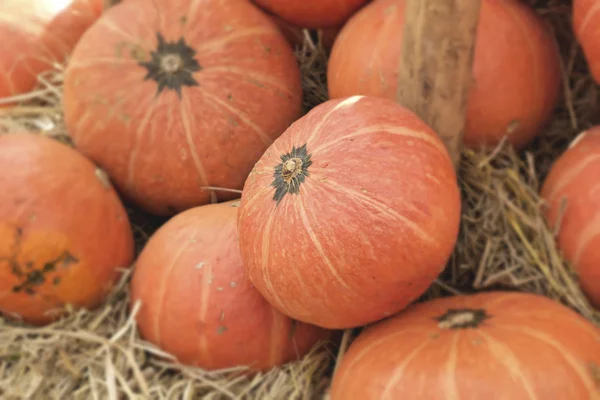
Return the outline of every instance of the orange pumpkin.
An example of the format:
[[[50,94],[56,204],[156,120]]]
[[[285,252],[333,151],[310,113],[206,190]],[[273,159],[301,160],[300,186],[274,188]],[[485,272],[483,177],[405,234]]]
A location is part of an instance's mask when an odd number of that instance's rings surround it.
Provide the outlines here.
[[[548,222],[553,229],[559,224],[557,243],[565,258],[571,262],[579,275],[580,283],[584,291],[596,307],[600,308],[600,147],[600,126],[595,126],[579,135],[565,152],[556,160],[544,182],[541,194],[548,206],[545,211]]]
[[[6,172],[0,175],[0,298],[0,312],[11,318],[18,318],[32,324],[45,324],[59,317],[66,304],[90,309],[100,304],[120,275],[119,268],[128,268],[133,261],[134,252],[133,236],[129,220],[123,205],[104,173],[75,150],[53,139],[31,134],[0,134],[0,169]]]
[[[271,13],[275,14],[287,21],[302,28],[325,28],[337,26],[344,24],[349,17],[363,6],[369,0],[304,0],[300,1],[280,0],[254,0],[254,2],[264,9]]]
[[[83,33],[102,13],[104,0],[3,0],[0,4],[0,59],[0,98],[21,94],[34,88],[37,81],[37,75],[51,68],[53,63],[59,63],[64,62]]]
[[[231,199],[235,194],[205,188],[209,186],[240,190],[251,168],[266,149],[301,113],[302,92],[299,68],[291,47],[268,16],[246,0],[166,1],[129,0],[111,7],[84,36],[74,51],[65,75],[64,94],[64,109],[66,124],[78,149],[105,169],[125,196],[146,210],[159,215],[170,215],[211,201]]]
[[[152,236],[137,260],[131,284],[131,302],[141,301],[141,307],[136,319],[142,335],[151,342],[177,357],[178,361],[208,369],[218,369],[244,365],[255,371],[268,369],[303,356],[321,339],[328,339],[330,331],[291,320],[274,309],[252,286],[245,276],[239,251],[236,224],[239,201],[207,205],[190,209],[173,217]]]
[[[333,329],[363,325],[395,313],[420,296],[444,268],[457,240],[461,206],[455,171],[445,147],[435,132],[407,109],[387,99],[359,96],[328,101],[316,107],[293,124],[271,146],[256,164],[244,186],[239,217],[240,249],[249,278],[268,301],[285,314],[295,319]]]
[[[464,145],[469,148],[494,147],[507,133],[509,142],[516,148],[522,148],[537,135],[553,111],[560,89],[560,57],[552,35],[541,20],[530,7],[518,0],[482,0],[474,54],[473,75],[474,81],[469,93],[464,140]],[[332,99],[358,94],[378,96],[395,99],[403,35],[406,0],[375,0],[356,13],[342,29],[332,49],[327,72],[329,94]]]
[[[577,39],[581,47],[589,67],[591,75],[596,83],[600,84],[600,2],[596,0],[573,0],[572,5],[572,19],[573,29]]]
[[[574,311],[548,298],[532,294],[509,292],[489,292],[466,296],[455,296],[437,299],[415,305],[395,316],[365,329],[349,347],[332,379],[331,400],[451,399],[470,400],[493,399],[560,399],[579,400],[600,398],[600,330]]]

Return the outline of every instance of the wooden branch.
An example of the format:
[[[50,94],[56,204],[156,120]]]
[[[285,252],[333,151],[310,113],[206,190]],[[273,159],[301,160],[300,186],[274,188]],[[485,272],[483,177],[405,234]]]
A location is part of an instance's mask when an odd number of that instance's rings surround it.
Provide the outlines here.
[[[397,102],[412,110],[434,129],[445,144],[457,169],[460,158],[465,121],[468,91],[472,80],[472,65],[475,40],[481,0],[407,0],[406,4],[402,51],[398,80]]]

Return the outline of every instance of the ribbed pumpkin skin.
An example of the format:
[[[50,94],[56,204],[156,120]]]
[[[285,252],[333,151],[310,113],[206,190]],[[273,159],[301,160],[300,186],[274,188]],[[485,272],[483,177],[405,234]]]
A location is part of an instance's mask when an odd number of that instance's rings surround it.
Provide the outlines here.
[[[395,316],[365,329],[350,346],[332,380],[331,400],[385,400],[408,399],[430,400],[451,399],[463,400],[540,399],[590,400],[600,398],[600,329],[572,310],[548,298],[532,294],[504,292],[489,292],[466,296],[455,296],[437,299],[412,306]],[[478,327],[449,329],[438,319],[452,309],[457,310],[471,309],[484,311],[488,317]]]
[[[131,302],[143,301],[136,319],[142,335],[148,340],[177,357],[180,362],[208,369],[219,369],[242,365],[249,366],[252,371],[265,370],[303,356],[321,339],[329,339],[330,331],[306,324],[294,322],[274,309],[252,286],[245,276],[239,251],[236,222],[239,200],[193,208],[174,216],[152,236],[137,260],[131,284]]]
[[[46,324],[59,315],[55,312],[65,304],[92,309],[101,303],[122,272],[117,269],[128,268],[133,261],[134,253],[133,233],[124,207],[114,189],[94,165],[73,149],[52,139],[30,134],[0,134],[0,169],[5,172],[0,175],[0,275],[0,313],[34,324]]]
[[[37,75],[46,70],[51,69],[54,62],[62,62],[66,59],[81,36],[85,31],[102,13],[104,0],[81,0],[61,1],[57,4],[56,0],[1,0],[0,5],[0,61],[0,98],[21,94],[30,90],[35,86]]]
[[[301,114],[302,93],[299,68],[290,45],[268,16],[247,0],[183,0],[163,1],[129,0],[110,8],[82,38],[75,50],[65,75],[64,96],[65,121],[78,149],[106,170],[125,196],[149,212],[159,215],[172,215],[189,208],[209,203],[214,195],[219,201],[233,198],[231,193],[202,188],[209,186],[240,190],[253,165],[272,142]],[[166,55],[180,55],[185,62],[178,67]],[[176,74],[165,73],[164,68],[175,68]],[[159,63],[151,54],[160,51]],[[183,46],[179,51],[176,43],[183,38]],[[148,68],[143,63],[150,63],[160,71]],[[160,47],[159,33],[164,41],[164,47]],[[180,89],[181,97],[169,82]]]
[[[481,8],[474,53],[473,72],[474,81],[469,93],[464,140],[465,146],[477,149],[481,146],[494,147],[506,133],[510,133],[509,140],[516,148],[522,148],[536,136],[553,111],[560,89],[560,58],[551,33],[527,5],[518,0],[483,0]],[[328,85],[330,98],[337,98],[361,94],[395,99],[402,44],[406,0],[375,0],[356,13],[342,29],[334,44],[328,66]]]
[[[444,145],[435,133],[410,111],[387,99],[357,96],[325,102],[294,123],[266,152],[255,166],[244,186],[239,216],[240,248],[247,273],[254,285],[276,308],[295,319],[334,329],[362,325],[395,313],[423,293],[444,267],[456,242],[460,216],[460,195],[453,166]],[[308,174],[299,185],[299,194],[287,193],[278,202],[274,200],[286,186],[281,184],[282,158],[286,160],[294,148],[299,149],[295,154],[302,158]],[[273,187],[274,173],[277,177],[279,191]]]
[[[349,17],[369,0],[309,0],[295,1],[285,0],[254,0],[254,2],[264,9],[277,15],[289,22],[302,28],[328,28],[344,24]]]
[[[585,56],[591,74],[595,82],[600,84],[600,3],[596,0],[573,0],[572,5],[572,18],[573,30]]]
[[[578,274],[580,283],[584,291],[595,306],[600,308],[600,145],[600,126],[595,126],[579,135],[570,146],[554,163],[542,187],[541,194],[548,206],[546,210],[546,216],[550,226],[554,228],[560,216],[560,228],[557,239],[557,243],[565,258],[571,262]]]

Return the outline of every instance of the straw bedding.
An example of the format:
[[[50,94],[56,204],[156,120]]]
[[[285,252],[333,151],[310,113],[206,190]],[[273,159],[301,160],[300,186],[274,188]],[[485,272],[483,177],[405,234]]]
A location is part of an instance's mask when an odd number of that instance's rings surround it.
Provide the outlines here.
[[[539,186],[553,161],[580,131],[599,122],[600,92],[589,76],[581,51],[574,39],[570,27],[570,2],[563,0],[529,0],[540,14],[552,23],[563,57],[563,95],[554,115],[539,139],[519,154],[505,144],[485,154],[465,150],[460,168],[460,183],[463,194],[463,218],[458,244],[447,268],[423,298],[494,289],[529,291],[544,294],[573,308],[600,325],[600,312],[593,310],[580,291],[575,276],[554,245],[553,234],[546,226],[540,210]],[[316,348],[302,360],[249,379],[231,371],[210,372],[178,365],[170,356],[140,339],[134,321],[137,308],[128,306],[128,283],[130,271],[125,271],[121,281],[103,307],[96,310],[72,312],[68,318],[42,328],[34,328],[0,320],[0,399],[193,399],[315,399],[325,397],[332,372],[355,332],[345,332],[340,349],[324,345]],[[34,131],[69,142],[62,123],[60,103],[63,66],[57,65],[55,69],[39,76],[39,86],[31,93],[23,96],[20,107],[0,109],[0,133]],[[304,45],[296,50],[304,77],[305,109],[310,108],[327,99],[325,76],[327,57],[325,51],[307,33]],[[130,216],[134,227],[139,251],[155,229],[165,221],[130,207]]]

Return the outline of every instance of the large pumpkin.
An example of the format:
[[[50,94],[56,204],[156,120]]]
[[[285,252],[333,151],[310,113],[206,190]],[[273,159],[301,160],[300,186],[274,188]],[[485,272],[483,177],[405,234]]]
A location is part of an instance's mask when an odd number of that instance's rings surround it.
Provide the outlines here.
[[[600,308],[600,153],[600,126],[595,126],[579,135],[565,152],[556,160],[544,182],[541,193],[547,204],[545,211],[548,222],[553,229],[559,227],[557,242],[566,259],[572,263],[579,276],[581,286],[594,305]]]
[[[415,305],[395,316],[365,329],[349,347],[332,379],[331,400],[367,400],[418,399],[423,400],[456,399],[464,400],[529,399],[583,400],[600,398],[600,330],[574,311],[548,298],[531,294],[508,292],[490,292],[466,296],[455,296],[433,300]]]
[[[328,339],[330,331],[294,321],[275,310],[253,287],[245,276],[239,251],[236,224],[239,201],[201,206],[182,212],[171,219],[153,235],[143,250],[136,264],[131,285],[131,302],[142,301],[137,319],[142,335],[148,340],[177,357],[179,362],[209,369],[218,369],[244,365],[253,370],[265,370],[303,356],[321,339]]]
[[[347,19],[369,0],[296,0],[292,1],[288,0],[252,0],[257,4],[266,10],[279,16],[289,22],[302,28],[327,28],[341,25],[345,23]]]
[[[474,53],[473,82],[468,96],[466,123],[463,142],[468,148],[494,147],[507,133],[509,142],[517,148],[522,148],[536,136],[553,111],[560,90],[560,57],[552,35],[532,9],[519,0],[482,0]],[[398,73],[401,56],[406,0],[374,0],[353,16],[342,29],[333,46],[327,72],[329,93],[331,98],[335,98],[361,94],[386,97],[392,99],[396,97]]]
[[[325,102],[294,123],[266,152],[256,164],[244,186],[239,217],[240,247],[247,273],[257,289],[278,309],[295,319],[334,329],[363,325],[397,312],[423,293],[443,269],[456,243],[460,216],[460,195],[453,166],[446,149],[434,131],[407,109],[387,99],[359,96]]]
[[[130,267],[134,256],[133,235],[125,209],[105,174],[75,150],[53,139],[31,134],[0,134],[0,169],[5,172],[0,175],[0,277],[0,312],[12,318],[18,318],[33,324],[44,324],[58,317],[66,304],[90,309],[100,304],[120,274],[119,269]]]
[[[232,198],[231,192],[210,190],[205,187],[240,189],[254,164],[270,144],[300,115],[302,95],[299,68],[290,45],[268,16],[246,0],[181,0],[165,1],[129,0],[110,8],[83,37],[74,51],[65,75],[64,106],[66,125],[78,148],[107,171],[125,196],[153,214],[168,215],[215,200]]]
[[[581,47],[589,67],[591,75],[596,83],[600,84],[600,2],[597,0],[573,0],[572,5],[572,19],[573,29],[577,39]]]
[[[53,63],[60,63],[64,62],[83,33],[102,13],[104,0],[63,0],[58,2],[54,0],[1,0],[0,9],[0,98],[18,95],[33,89],[37,81],[37,75],[51,68]]]

